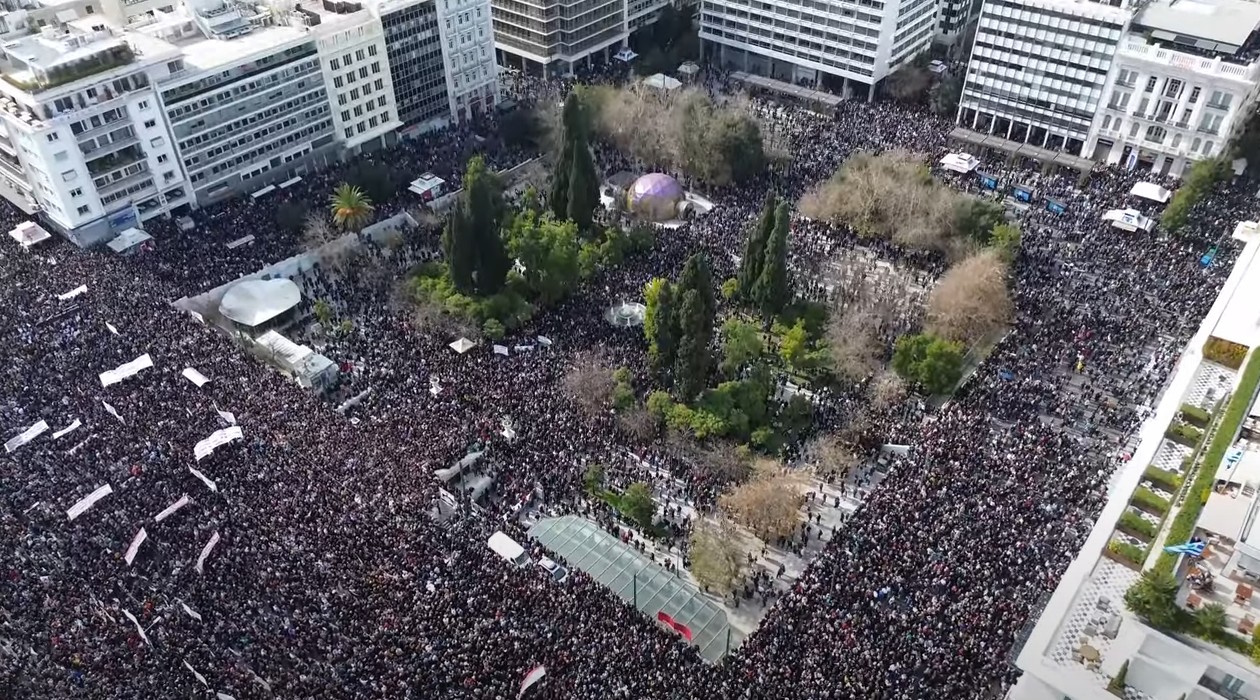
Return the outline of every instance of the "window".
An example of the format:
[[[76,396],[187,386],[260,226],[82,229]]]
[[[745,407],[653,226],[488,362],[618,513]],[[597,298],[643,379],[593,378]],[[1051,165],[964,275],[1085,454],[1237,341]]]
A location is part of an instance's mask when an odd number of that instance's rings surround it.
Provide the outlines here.
[[[341,118],[344,123],[350,121],[350,114],[348,110],[346,110],[341,112]]]
[[[353,128],[348,127],[344,130],[345,138],[349,138],[353,137],[354,132]]]
[[[1211,156],[1213,149],[1214,145],[1212,141],[1207,141],[1204,145],[1202,153],[1206,157]]]
[[[363,116],[363,108],[360,104],[354,107],[354,114],[357,118]]]
[[[168,162],[169,158],[168,154],[159,154],[157,157],[157,163],[164,163]]]
[[[362,48],[355,51],[355,56],[356,60],[361,61],[365,60],[365,52]]]
[[[138,104],[138,109],[145,110],[149,109],[149,102],[146,98],[146,100],[141,100]]]
[[[1192,142],[1190,150],[1193,152],[1198,152],[1201,142],[1200,138],[1196,137]]]
[[[1215,135],[1218,132],[1224,117],[1218,113],[1207,113],[1203,115],[1198,131]]]
[[[1214,91],[1209,101],[1208,106],[1219,109],[1228,109],[1232,101],[1233,94],[1221,91]]]
[[[345,94],[338,94],[338,104],[344,106],[347,102],[347,98]]]
[[[356,88],[351,90],[350,95],[350,100],[358,100],[360,95],[358,90],[360,89]]]
[[[165,171],[163,174],[164,183],[168,183],[174,180],[176,176],[175,175],[174,171]]]
[[[1150,92],[1153,91],[1157,82],[1157,79],[1154,75],[1148,78],[1145,89],[1146,92]]]
[[[76,198],[82,196],[82,189],[77,187],[70,190],[69,192],[72,198]]]
[[[381,79],[376,79],[374,82],[374,87],[378,90],[382,90],[383,88],[383,80]]]
[[[341,76],[334,76],[334,84],[336,88],[342,88],[344,83]],[[352,79],[353,75],[354,74],[350,74]]]
[[[1188,100],[1189,104],[1195,104],[1198,100],[1201,93],[1201,88],[1197,86],[1192,89],[1192,90]]]
[[[150,145],[154,148],[158,148],[164,146],[165,141],[163,137],[157,137],[150,140]]]
[[[94,10],[93,6],[89,4],[90,5],[86,5],[84,9],[86,14],[94,14]]]
[[[64,182],[69,182],[74,181],[77,177],[77,172],[74,170],[69,170],[61,173]]]
[[[65,151],[60,151],[54,154],[54,160],[57,162],[63,162],[68,159],[68,153]]]
[[[353,62],[350,54],[346,54],[342,57],[342,61],[345,66],[351,66]]]
[[[1163,127],[1157,126],[1152,126],[1147,129],[1145,140],[1156,143],[1162,143],[1166,137],[1166,133]]]
[[[378,124],[378,119],[376,115],[372,115],[368,120],[369,126],[375,128]]]
[[[330,62],[330,69],[335,71],[340,69],[340,62],[338,58],[333,58]]]
[[[364,122],[360,122],[356,125],[356,129],[358,133],[363,133],[366,129],[365,123]]]
[[[1177,148],[1180,144],[1182,140],[1182,135],[1179,133],[1174,134],[1171,144],[1170,144],[1172,148]]]
[[[367,50],[369,56],[377,56],[377,49],[375,44],[369,46]]]
[[[1131,126],[1129,134],[1130,137],[1136,137],[1140,126],[1139,124],[1135,122]]]
[[[386,96],[383,95],[378,97],[376,102],[378,107],[384,107],[386,102]]]
[[[77,213],[80,215],[85,215],[89,214],[91,210],[90,205],[82,205],[77,208]]]
[[[1179,97],[1182,86],[1182,84],[1180,80],[1170,78],[1164,89],[1164,96],[1175,99]]]
[[[370,66],[372,74],[379,74],[380,70],[379,62],[373,62]]]
[[[152,119],[144,121],[144,128],[154,128],[156,125],[156,121]]]
[[[59,140],[59,135],[56,131],[51,133],[47,134],[46,138],[48,142],[55,142]]]
[[[358,72],[359,78],[364,79],[368,79],[368,69],[366,66],[360,68]]]
[[[1111,115],[1105,115],[1101,125],[1101,129],[1105,131],[1105,130],[1109,130],[1112,119]]]

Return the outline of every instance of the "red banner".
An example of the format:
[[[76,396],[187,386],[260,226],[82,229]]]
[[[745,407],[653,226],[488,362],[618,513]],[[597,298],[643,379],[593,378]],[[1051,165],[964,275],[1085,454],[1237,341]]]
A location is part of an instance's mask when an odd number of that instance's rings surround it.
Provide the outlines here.
[[[691,630],[687,625],[677,621],[664,611],[660,611],[657,616],[658,620],[671,627],[687,640],[692,642],[693,638]]]

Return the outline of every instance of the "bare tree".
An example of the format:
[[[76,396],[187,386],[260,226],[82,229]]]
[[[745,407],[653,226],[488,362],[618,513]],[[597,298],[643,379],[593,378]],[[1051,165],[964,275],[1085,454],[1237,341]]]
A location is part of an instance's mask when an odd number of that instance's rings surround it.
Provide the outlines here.
[[[660,419],[652,414],[642,407],[636,407],[619,413],[618,422],[623,432],[634,440],[645,443],[656,437],[659,432],[661,423]]]
[[[303,245],[308,250],[315,249],[341,235],[332,226],[325,216],[319,213],[312,212],[308,214],[303,225]]]
[[[613,371],[599,354],[591,352],[582,352],[575,357],[574,364],[562,379],[562,385],[565,391],[585,413],[593,416],[607,411],[611,406],[612,393],[615,385]]]
[[[690,571],[704,588],[724,596],[730,593],[742,581],[747,569],[747,553],[740,543],[742,536],[737,527],[726,518],[720,516],[715,518],[702,518],[695,521],[691,534],[689,551]]]
[[[808,463],[812,465],[816,473],[821,476],[843,478],[861,462],[858,456],[835,435],[821,435],[812,440],[806,447],[805,454]]]
[[[952,266],[940,280],[929,296],[927,316],[927,330],[947,339],[972,344],[997,331],[1010,322],[1013,310],[1007,287],[1007,266],[997,251],[984,250]]]
[[[786,473],[773,462],[758,464],[754,477],[744,484],[737,486],[720,497],[719,506],[737,523],[745,527],[762,540],[769,541],[795,533],[802,518],[800,510],[804,502],[804,481],[797,475]]]
[[[884,370],[873,379],[868,389],[870,407],[877,411],[885,411],[900,404],[907,397],[907,388],[904,381],[894,372],[890,370]]]
[[[827,328],[826,337],[833,369],[842,376],[855,381],[863,380],[879,369],[883,365],[884,344],[880,336],[881,325],[875,312],[870,309],[840,316],[833,316]]]

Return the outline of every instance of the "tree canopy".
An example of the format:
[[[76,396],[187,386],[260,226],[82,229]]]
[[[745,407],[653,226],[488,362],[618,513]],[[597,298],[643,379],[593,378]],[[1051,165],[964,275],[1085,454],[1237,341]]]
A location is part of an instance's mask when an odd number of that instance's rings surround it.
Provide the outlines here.
[[[335,189],[330,198],[330,208],[333,220],[342,230],[353,231],[359,231],[370,222],[374,212],[374,207],[370,198],[358,187],[343,182]]]

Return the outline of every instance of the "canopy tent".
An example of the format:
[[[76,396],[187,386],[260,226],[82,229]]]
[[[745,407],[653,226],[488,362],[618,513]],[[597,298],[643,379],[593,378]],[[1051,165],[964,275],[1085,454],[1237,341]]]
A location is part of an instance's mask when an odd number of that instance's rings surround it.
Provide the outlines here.
[[[477,344],[463,336],[457,340],[449,344],[452,349],[459,354],[464,354]]]
[[[8,234],[21,245],[23,249],[29,249],[33,246],[52,237],[51,234],[41,227],[33,222],[26,221],[19,224]]]
[[[622,47],[614,56],[615,59],[627,63],[632,61],[639,55],[628,47]]]
[[[693,76],[700,71],[699,65],[692,61],[686,61],[678,67],[678,73],[687,76]]]
[[[968,153],[949,153],[941,159],[940,164],[945,169],[964,174],[972,172],[978,167],[980,163],[979,159],[969,154]]]
[[[132,227],[123,231],[116,237],[108,242],[107,246],[116,253],[121,254],[128,254],[132,253],[144,244],[152,240],[152,236],[140,229]]]
[[[430,201],[442,195],[444,191],[445,181],[430,172],[426,172],[410,183],[409,190],[419,196],[425,201]]]
[[[661,73],[657,73],[644,79],[643,83],[649,87],[669,91],[671,91],[681,87],[682,83],[676,79],[665,75]]]
[[[1118,229],[1134,232],[1140,230],[1150,232],[1153,228],[1155,222],[1134,209],[1116,210],[1107,211],[1101,218],[1105,221],[1109,221]]]
[[[229,319],[246,326],[254,327],[266,322],[295,307],[301,300],[301,292],[295,283],[287,279],[256,280],[243,281],[229,288],[222,298],[219,308],[221,313]]]
[[[1166,203],[1171,198],[1172,194],[1170,191],[1153,183],[1145,182],[1139,182],[1134,185],[1130,192],[1131,195],[1161,203]]]

